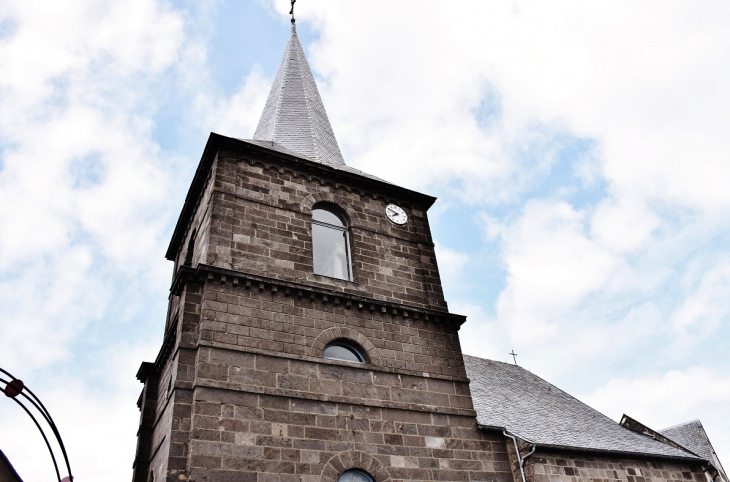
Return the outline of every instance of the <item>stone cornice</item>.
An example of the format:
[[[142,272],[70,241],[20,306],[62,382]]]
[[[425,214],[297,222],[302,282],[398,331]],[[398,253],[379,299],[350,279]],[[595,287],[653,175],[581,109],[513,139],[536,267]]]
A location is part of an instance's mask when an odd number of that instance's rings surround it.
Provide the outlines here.
[[[314,181],[323,184],[329,184],[337,189],[341,189],[378,199],[383,199],[389,201],[409,201],[428,209],[436,201],[435,197],[405,188],[380,179],[334,167],[329,165],[290,155],[239,139],[231,138],[211,133],[211,139],[215,136],[218,141],[218,147],[228,147],[245,154],[258,154],[256,158],[244,157],[243,159],[252,164],[257,164],[266,169],[276,169],[281,173],[287,172],[294,177],[304,177],[310,181]]]
[[[171,295],[179,295],[187,282],[192,281],[197,282],[212,281],[262,291],[267,291],[289,297],[317,299],[325,303],[330,303],[343,306],[347,309],[363,310],[439,323],[459,327],[466,321],[466,316],[424,307],[420,307],[394,302],[385,301],[358,295],[334,289],[290,281],[286,281],[259,275],[212,266],[200,263],[196,268],[181,266],[178,270],[170,288]]]

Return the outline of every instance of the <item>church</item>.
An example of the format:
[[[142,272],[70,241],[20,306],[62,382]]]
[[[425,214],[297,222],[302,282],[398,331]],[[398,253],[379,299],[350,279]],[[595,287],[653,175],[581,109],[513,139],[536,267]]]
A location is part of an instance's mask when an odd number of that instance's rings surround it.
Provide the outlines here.
[[[437,481],[563,482],[576,481],[729,481],[699,420],[657,431],[625,415],[619,424],[521,367],[462,354],[458,332],[466,317],[449,312],[442,288],[427,213],[436,199],[349,167],[343,158],[292,21],[291,36],[252,140],[210,134],[165,255],[174,265],[164,339],[155,362],[143,362],[136,376],[144,386],[137,403],[141,412],[132,482],[348,482]]]

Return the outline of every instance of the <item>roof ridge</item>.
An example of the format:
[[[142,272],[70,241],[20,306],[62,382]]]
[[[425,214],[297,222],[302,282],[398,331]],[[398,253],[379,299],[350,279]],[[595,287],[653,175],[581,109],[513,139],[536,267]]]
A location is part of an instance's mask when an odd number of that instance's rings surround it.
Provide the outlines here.
[[[308,92],[306,88],[302,90],[305,97],[305,108],[310,119],[313,119],[313,115],[309,92]],[[317,143],[313,141],[314,159],[319,159],[319,151]],[[313,125],[314,124],[310,123],[306,126],[310,132],[313,139],[315,136]],[[304,71],[300,70],[298,74],[303,85],[306,81]],[[292,23],[292,35],[298,39],[296,32],[296,26]],[[302,60],[300,57],[299,49],[294,49],[300,64]],[[308,64],[304,56],[304,62]],[[302,50],[302,56],[304,55],[303,48]]]
[[[515,366],[530,373],[532,373],[531,371],[527,369],[513,363],[505,362],[502,361],[489,359],[463,353],[462,355],[465,356],[476,359],[493,363],[497,363],[502,364],[508,366]]]
[[[657,430],[660,433],[665,431],[668,430],[680,427],[689,425],[693,423],[699,423],[701,427],[702,425],[700,419],[695,419],[690,421],[673,425],[672,426]]]

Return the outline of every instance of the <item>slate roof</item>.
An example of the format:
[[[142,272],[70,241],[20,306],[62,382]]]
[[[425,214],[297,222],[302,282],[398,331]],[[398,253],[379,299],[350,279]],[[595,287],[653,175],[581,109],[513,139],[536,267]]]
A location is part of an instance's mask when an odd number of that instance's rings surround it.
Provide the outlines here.
[[[322,163],[335,166],[345,164],[303,50],[297,36],[295,26],[292,26],[290,38],[253,138],[258,141],[270,141],[303,157]]]
[[[648,436],[629,430],[532,373],[518,366],[464,355],[467,374],[471,381],[470,387],[479,425],[504,428],[512,434],[526,441],[545,447],[688,459],[698,459],[691,455],[657,441]]]
[[[711,462],[719,469],[724,472],[721,464],[699,419],[688,422],[660,430],[658,432],[701,457]]]

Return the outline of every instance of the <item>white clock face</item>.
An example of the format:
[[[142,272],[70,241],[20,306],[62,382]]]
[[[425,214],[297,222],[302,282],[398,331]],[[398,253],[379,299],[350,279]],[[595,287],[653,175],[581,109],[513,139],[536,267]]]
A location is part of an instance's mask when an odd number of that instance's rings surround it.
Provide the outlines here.
[[[393,204],[391,204],[386,207],[386,213],[389,219],[395,224],[402,225],[406,224],[408,217],[404,210],[398,206]]]

